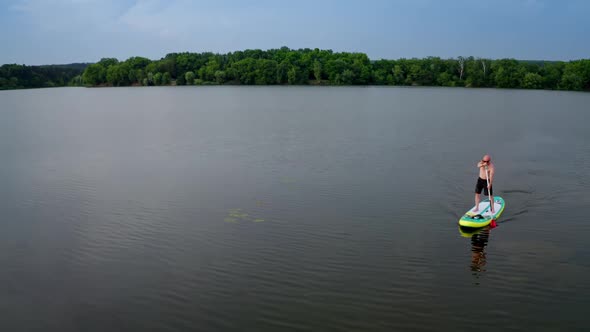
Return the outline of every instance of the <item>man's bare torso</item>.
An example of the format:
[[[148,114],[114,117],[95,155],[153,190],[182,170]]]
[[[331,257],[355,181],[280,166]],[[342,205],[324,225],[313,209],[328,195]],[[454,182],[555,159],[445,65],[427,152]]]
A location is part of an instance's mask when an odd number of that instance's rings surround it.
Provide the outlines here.
[[[479,177],[482,179],[486,179],[486,167],[484,166],[485,167],[480,167],[479,172]],[[487,168],[490,173],[489,176],[491,177],[493,174],[495,170],[495,167],[493,163],[490,163]]]

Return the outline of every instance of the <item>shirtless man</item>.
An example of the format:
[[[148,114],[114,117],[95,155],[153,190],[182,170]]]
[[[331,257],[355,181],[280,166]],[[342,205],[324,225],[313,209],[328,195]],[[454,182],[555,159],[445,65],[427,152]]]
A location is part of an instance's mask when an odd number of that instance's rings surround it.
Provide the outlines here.
[[[491,158],[487,153],[477,165],[479,169],[479,176],[475,189],[475,207],[473,212],[478,212],[479,208],[480,199],[480,195],[483,189],[486,196],[488,195],[488,190],[490,197],[490,201],[493,202],[493,191],[492,184],[493,178],[495,171],[495,165],[491,162]],[[486,172],[488,172],[489,186],[486,180]],[[491,204],[491,212],[494,213],[494,204]]]

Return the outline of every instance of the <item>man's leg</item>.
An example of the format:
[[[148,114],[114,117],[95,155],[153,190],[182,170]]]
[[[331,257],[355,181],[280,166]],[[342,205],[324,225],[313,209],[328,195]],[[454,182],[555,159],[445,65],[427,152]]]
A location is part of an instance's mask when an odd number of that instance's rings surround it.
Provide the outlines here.
[[[475,207],[473,211],[473,212],[477,212],[479,211],[480,195],[483,188],[481,180],[478,178],[476,183],[475,190]]]

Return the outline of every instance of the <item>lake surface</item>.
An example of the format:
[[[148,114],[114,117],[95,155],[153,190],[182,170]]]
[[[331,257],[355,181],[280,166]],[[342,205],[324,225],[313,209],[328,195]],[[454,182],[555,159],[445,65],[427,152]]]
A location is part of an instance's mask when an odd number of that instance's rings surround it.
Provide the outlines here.
[[[590,220],[587,209],[590,205],[590,94],[567,92],[448,88],[312,87],[165,87],[157,88],[64,88],[0,92],[0,331],[585,331],[590,323]],[[457,221],[472,206],[479,159],[488,152],[496,164],[495,193],[506,199],[506,208],[496,228],[472,234],[460,230]]]

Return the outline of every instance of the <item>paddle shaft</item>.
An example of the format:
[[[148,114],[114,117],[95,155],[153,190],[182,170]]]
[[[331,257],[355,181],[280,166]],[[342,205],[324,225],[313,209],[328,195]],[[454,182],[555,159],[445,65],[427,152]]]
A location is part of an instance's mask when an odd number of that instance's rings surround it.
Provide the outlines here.
[[[493,203],[491,193],[490,183],[489,182],[488,167],[487,165],[485,166],[486,180],[487,186],[488,196],[490,203],[490,210],[493,211]]]

